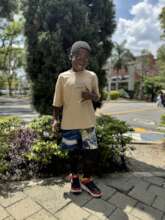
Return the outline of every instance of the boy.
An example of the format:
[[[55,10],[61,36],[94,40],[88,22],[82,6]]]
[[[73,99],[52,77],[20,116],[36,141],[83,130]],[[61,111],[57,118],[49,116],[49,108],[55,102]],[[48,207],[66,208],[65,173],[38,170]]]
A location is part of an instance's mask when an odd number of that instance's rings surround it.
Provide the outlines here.
[[[73,44],[71,49],[70,56],[72,67],[71,69],[63,73],[59,74],[56,85],[53,103],[54,108],[53,115],[53,123],[52,125],[53,129],[57,129],[59,120],[59,116],[60,108],[62,108],[62,120],[61,125],[62,137],[62,141],[61,148],[69,151],[71,162],[71,171],[72,175],[71,180],[71,192],[78,194],[84,189],[94,197],[101,197],[102,194],[100,190],[95,184],[91,178],[93,163],[97,161],[98,151],[96,135],[95,130],[95,114],[92,102],[98,101],[100,96],[98,86],[98,82],[96,74],[93,72],[86,70],[88,63],[91,49],[88,43],[84,41],[78,41]],[[80,156],[83,161],[83,177],[80,182],[78,171],[78,165]],[[95,167],[97,166],[95,163]]]

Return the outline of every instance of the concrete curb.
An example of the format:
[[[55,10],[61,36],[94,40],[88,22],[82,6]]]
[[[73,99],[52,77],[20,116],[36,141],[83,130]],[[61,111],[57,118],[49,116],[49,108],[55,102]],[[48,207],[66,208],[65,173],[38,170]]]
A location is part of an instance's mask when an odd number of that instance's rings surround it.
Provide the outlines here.
[[[142,144],[147,145],[156,145],[156,144],[160,145],[164,143],[164,139],[163,141],[149,142],[151,141],[132,141],[131,144],[137,144],[144,145]]]

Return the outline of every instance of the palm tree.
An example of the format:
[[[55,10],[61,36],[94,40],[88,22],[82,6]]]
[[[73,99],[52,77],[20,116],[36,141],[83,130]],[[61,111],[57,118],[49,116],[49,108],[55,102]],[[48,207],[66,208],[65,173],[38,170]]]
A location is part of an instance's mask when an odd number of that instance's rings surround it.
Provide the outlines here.
[[[119,84],[119,73],[122,68],[128,69],[127,68],[127,64],[128,62],[133,60],[135,59],[133,55],[130,51],[129,49],[125,48],[126,40],[125,40],[120,44],[119,45],[116,41],[114,44],[114,48],[113,48],[111,57],[112,61],[113,68],[115,69],[117,74],[115,75],[117,75],[116,82],[116,90],[118,90]]]

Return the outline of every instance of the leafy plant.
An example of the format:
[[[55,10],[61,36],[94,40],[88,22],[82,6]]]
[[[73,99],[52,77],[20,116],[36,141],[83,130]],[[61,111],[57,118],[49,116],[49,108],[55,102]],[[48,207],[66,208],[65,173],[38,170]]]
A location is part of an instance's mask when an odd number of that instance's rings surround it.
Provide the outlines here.
[[[21,120],[17,117],[13,116],[1,116],[0,119],[0,141],[1,145],[0,150],[0,173],[3,174],[9,169],[9,161],[7,159],[10,147],[9,144],[9,138],[12,132],[18,128],[21,124]]]
[[[9,150],[9,148],[7,144],[3,143],[1,143],[0,152],[0,174],[4,174],[8,169],[9,168],[9,164],[7,160],[6,160]]]
[[[63,164],[65,161],[67,157],[67,153],[61,151],[59,145],[58,146],[59,137],[57,133],[53,132],[52,131],[52,125],[51,127],[52,121],[52,116],[48,115],[44,115],[40,117],[33,120],[29,125],[29,127],[35,131],[38,135],[38,140],[33,143],[31,152],[27,153],[28,160],[37,162],[40,173],[44,173],[50,174],[54,173],[55,174],[59,174],[65,170],[65,165]]]
[[[103,100],[107,100],[109,97],[109,92],[104,90],[103,90],[102,94],[102,98]]]
[[[0,135],[6,135],[10,133],[11,131],[16,129],[21,125],[21,121],[19,117],[13,116],[1,116],[0,119]]]
[[[120,97],[125,98],[130,98],[130,95],[127,93],[128,92],[123,89],[120,89],[119,91]]]
[[[161,116],[161,126],[165,127],[165,114]]]
[[[23,128],[17,127],[17,123],[13,123],[13,120],[11,120],[7,127],[0,132],[7,134],[6,139],[6,143],[3,139],[3,143],[0,149],[0,173],[6,175],[10,178],[15,179],[30,178],[36,176],[43,176],[58,175],[66,172],[69,159],[67,152],[62,152],[58,144],[57,140],[52,133],[51,126],[51,116],[46,115],[36,119],[30,124],[28,128],[22,127]],[[124,134],[132,130],[125,122],[113,118],[109,116],[101,115],[103,116],[98,117],[96,125],[97,137],[100,154],[98,166],[100,173],[108,172],[116,170],[123,168],[126,168],[125,154],[131,139]]]
[[[153,77],[146,77],[144,83],[144,93],[152,102],[155,101],[157,95],[160,91],[162,88],[161,82],[157,81],[159,80],[159,77],[155,77],[151,76]]]
[[[51,127],[52,121],[52,116],[48,115],[44,115],[42,116],[37,118],[32,121],[29,125],[30,128],[32,129],[39,135],[40,139],[41,139],[45,140],[54,138],[54,134],[55,135],[52,131],[52,125]]]
[[[30,173],[33,174],[32,171],[35,167],[34,168],[34,164],[29,164],[26,154],[31,151],[32,145],[32,144],[37,138],[37,137],[36,133],[32,130],[28,128],[21,128],[23,129],[19,129],[11,133],[11,136],[9,141],[10,145],[10,147],[8,155],[9,164],[9,168],[8,172],[12,175],[14,175],[19,178],[21,176],[28,176]]]
[[[99,167],[100,165],[100,170],[104,171],[108,171],[112,169],[117,169],[117,167],[121,167],[126,168],[125,155],[128,145],[131,141],[131,138],[124,135],[126,133],[133,130],[126,124],[126,122],[115,119],[109,116],[102,115],[102,116],[97,118],[96,129],[97,133],[97,137],[100,153],[100,160]]]
[[[61,151],[59,147],[55,142],[51,141],[37,141],[32,144],[32,149],[27,155],[28,159],[31,160],[37,161],[45,165],[46,164],[48,164],[52,162],[52,158],[55,156],[59,157],[60,158],[65,158],[67,154],[67,153]]]
[[[116,90],[112,91],[109,93],[109,96],[111,100],[115,100],[119,98],[120,96],[120,95],[119,91],[114,91]]]

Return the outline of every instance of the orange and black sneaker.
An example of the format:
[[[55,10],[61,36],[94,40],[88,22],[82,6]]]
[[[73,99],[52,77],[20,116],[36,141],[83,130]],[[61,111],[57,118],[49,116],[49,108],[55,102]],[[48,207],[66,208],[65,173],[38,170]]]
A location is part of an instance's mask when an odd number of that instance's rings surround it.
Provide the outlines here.
[[[93,181],[92,178],[82,178],[81,181],[81,188],[86,191],[91,195],[96,198],[100,198],[102,196],[102,192],[101,191],[96,185]]]
[[[80,182],[79,177],[78,175],[72,175],[71,180],[71,190],[70,191],[75,194],[80,194],[82,191]]]

